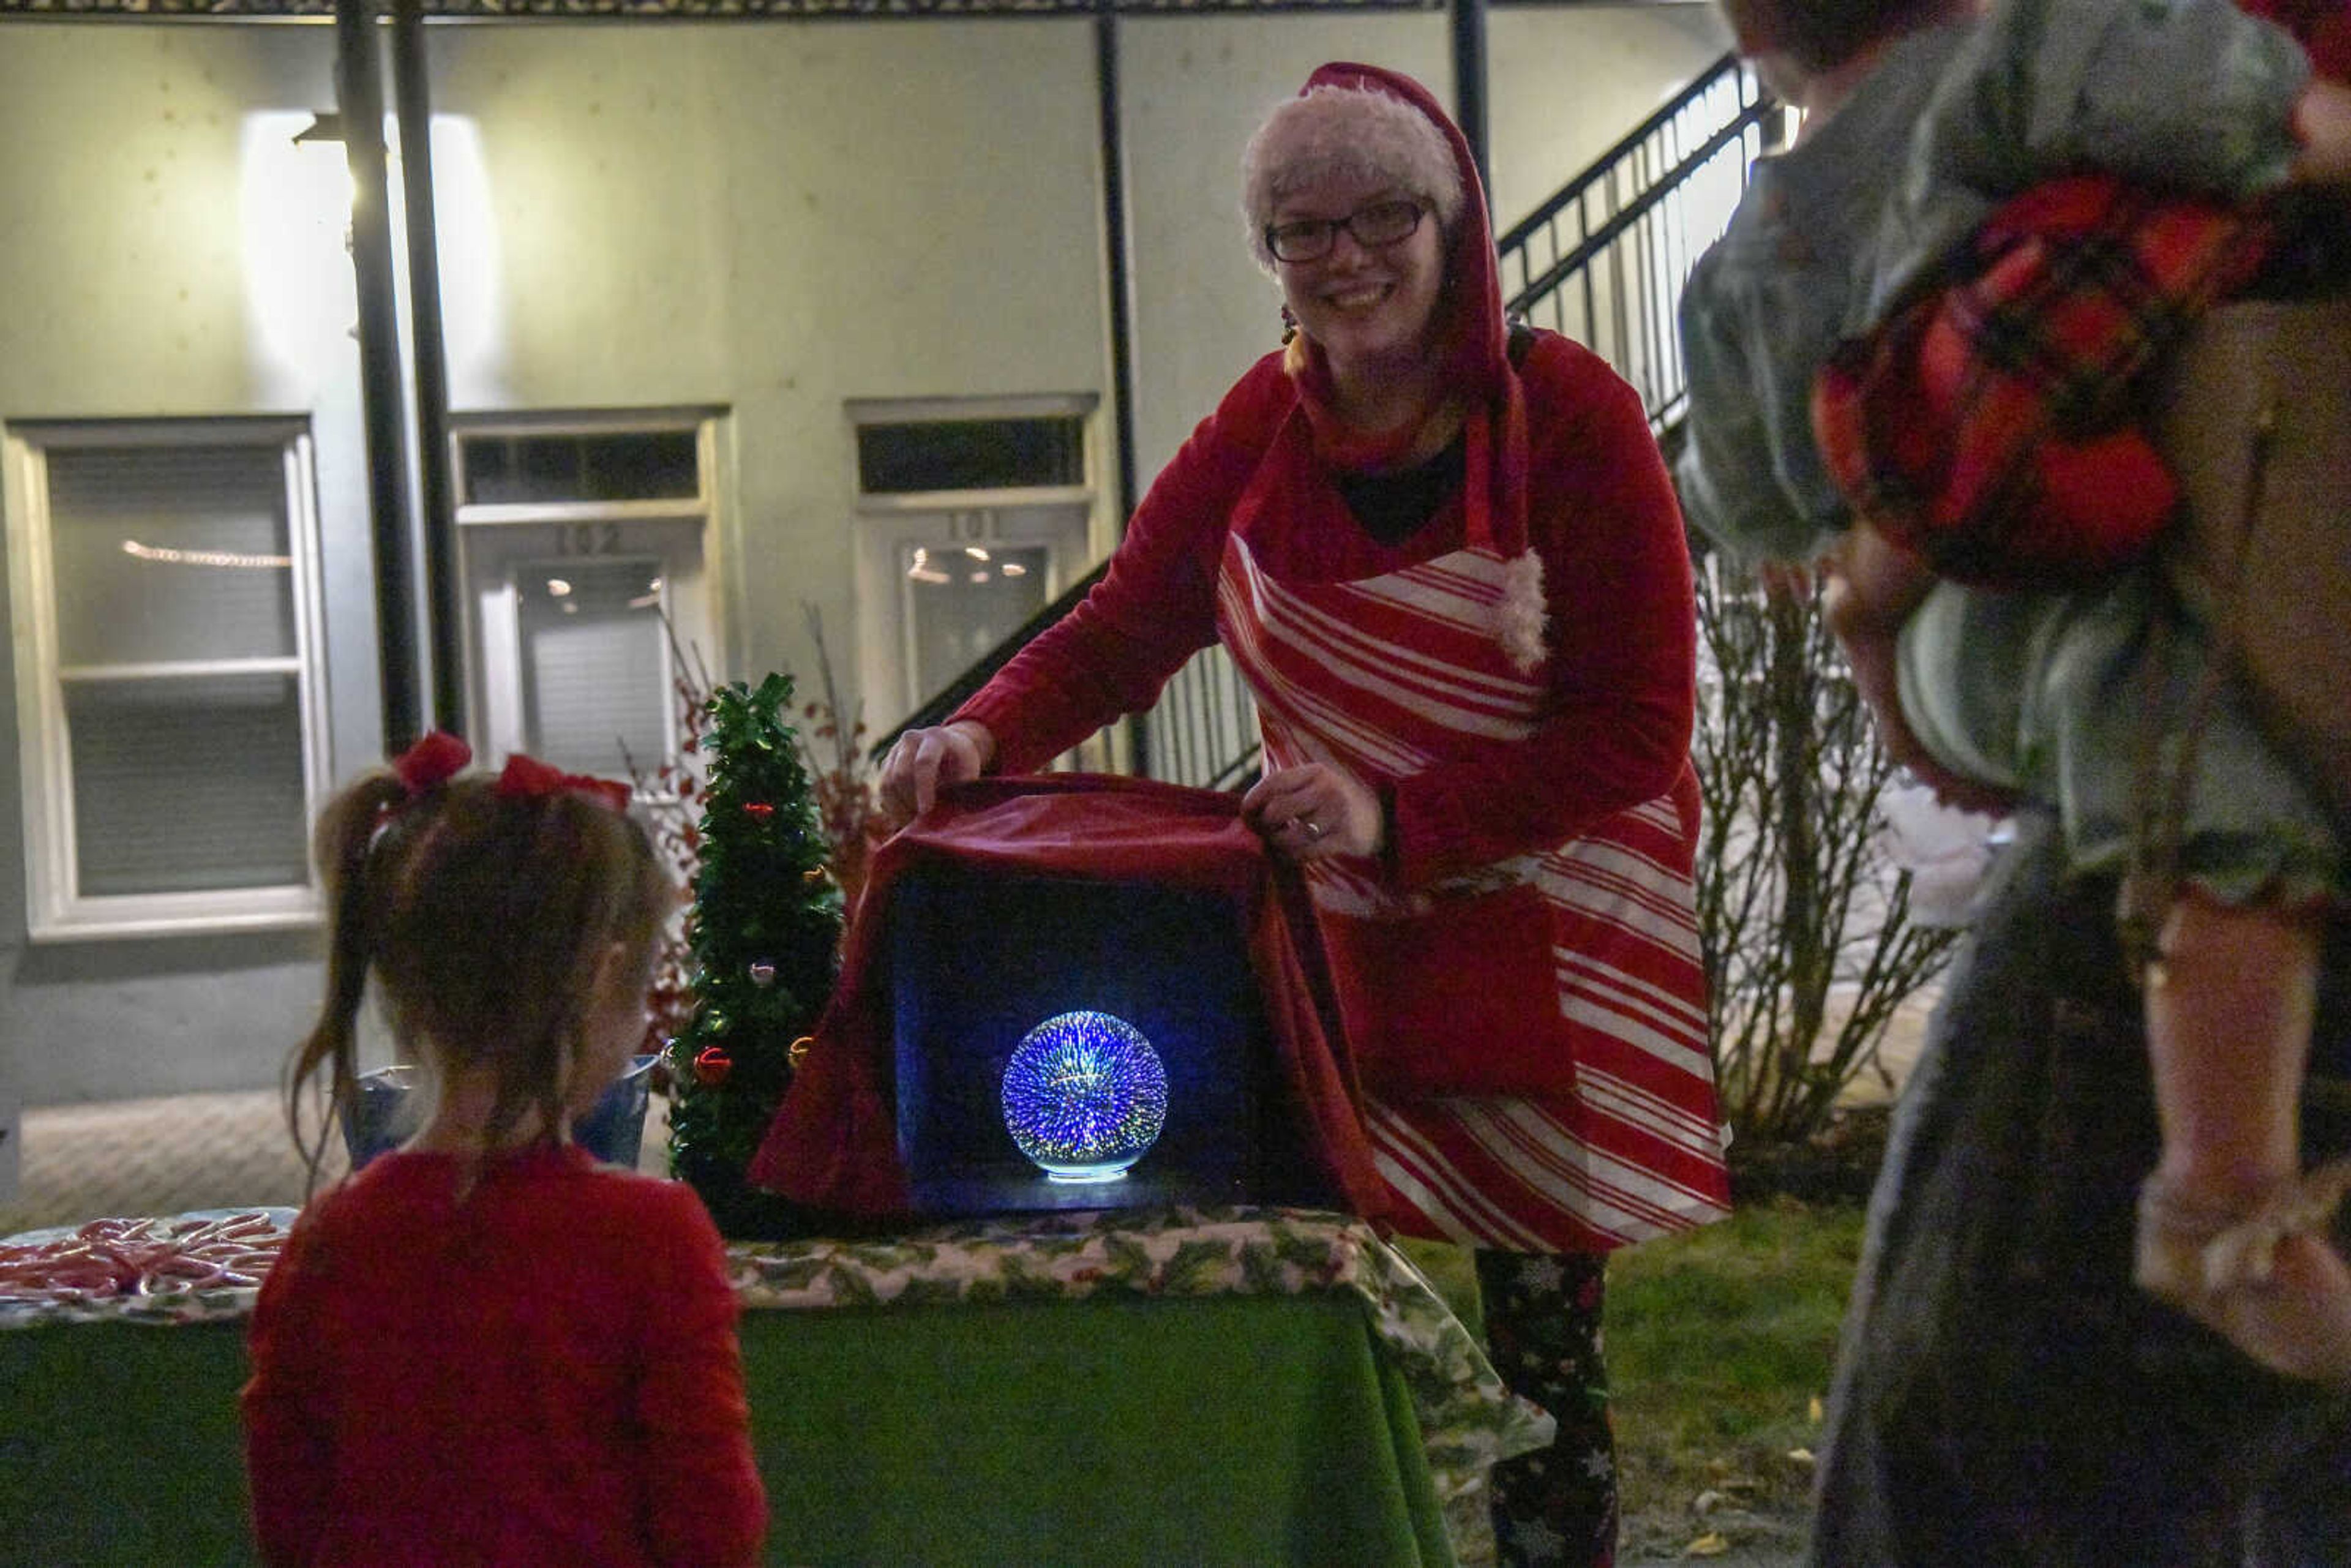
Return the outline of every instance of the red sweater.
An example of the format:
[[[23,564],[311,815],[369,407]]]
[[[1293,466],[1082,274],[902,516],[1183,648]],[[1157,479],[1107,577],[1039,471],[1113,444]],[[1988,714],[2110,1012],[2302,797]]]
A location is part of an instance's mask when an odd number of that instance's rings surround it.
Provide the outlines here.
[[[309,1206],[261,1291],[249,1330],[253,1375],[243,1395],[256,1527],[265,1561],[277,1568],[392,1564],[725,1568],[757,1561],[767,1510],[750,1442],[732,1293],[719,1236],[691,1188],[599,1165],[569,1145],[529,1151],[493,1165],[465,1199],[456,1197],[455,1160],[422,1153],[387,1155]]]
[[[1403,887],[1568,841],[1607,815],[1665,793],[1684,768],[1692,718],[1694,638],[1690,570],[1678,507],[1636,393],[1586,349],[1545,332],[1520,366],[1529,425],[1528,542],[1543,559],[1551,713],[1531,738],[1465,747],[1395,785],[1394,869]],[[1144,708],[1188,656],[1215,641],[1216,587],[1229,513],[1298,395],[1276,352],[1253,366],[1167,465],[1132,518],[1108,574],[1075,612],[1025,649],[956,716],[986,724],[998,741],[995,772],[1030,772],[1120,716]],[[1392,571],[1462,548],[1465,513],[1458,497],[1402,544],[1384,547],[1362,529],[1282,529],[1280,517],[1249,545],[1267,571],[1290,580],[1352,580]]]

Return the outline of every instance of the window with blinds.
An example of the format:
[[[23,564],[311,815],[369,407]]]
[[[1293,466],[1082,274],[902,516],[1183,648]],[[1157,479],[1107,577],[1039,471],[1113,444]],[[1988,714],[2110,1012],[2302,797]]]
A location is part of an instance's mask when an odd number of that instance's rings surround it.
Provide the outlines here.
[[[308,434],[297,422],[223,420],[16,426],[8,440],[12,577],[34,656],[18,666],[20,761],[25,779],[32,933],[37,938],[151,934],[306,923],[317,915],[306,844],[310,810],[325,769]]]
[[[518,643],[523,748],[569,771],[608,775],[630,759],[656,760],[665,758],[670,743],[670,701],[659,676],[668,672],[668,649],[661,622],[663,563],[656,558],[589,558],[524,564],[518,570]]]

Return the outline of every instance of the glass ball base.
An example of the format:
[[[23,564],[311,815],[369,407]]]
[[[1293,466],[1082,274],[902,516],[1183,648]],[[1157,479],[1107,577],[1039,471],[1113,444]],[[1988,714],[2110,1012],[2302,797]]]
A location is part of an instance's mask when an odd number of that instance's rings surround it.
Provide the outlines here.
[[[1115,1165],[1076,1167],[1059,1167],[1051,1166],[1040,1166],[1048,1181],[1061,1185],[1097,1185],[1119,1182],[1125,1179],[1133,1161]]]

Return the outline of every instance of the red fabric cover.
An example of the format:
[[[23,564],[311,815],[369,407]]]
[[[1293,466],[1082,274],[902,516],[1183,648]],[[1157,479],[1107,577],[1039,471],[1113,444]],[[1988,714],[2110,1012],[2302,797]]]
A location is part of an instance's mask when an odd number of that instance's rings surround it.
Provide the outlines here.
[[[1278,864],[1239,815],[1238,795],[1125,778],[1068,774],[1031,778],[991,778],[950,787],[933,808],[879,849],[846,938],[842,970],[810,1048],[747,1173],[751,1181],[805,1205],[872,1218],[905,1212],[910,1200],[895,1129],[893,1022],[881,977],[893,883],[913,868],[938,863],[1159,884],[1231,896],[1248,922],[1247,941],[1285,1080],[1305,1119],[1304,1134],[1325,1175],[1354,1212],[1377,1218],[1382,1191],[1356,1113],[1357,1088],[1311,912],[1295,873]]]
[[[252,1376],[242,1397],[256,1530],[263,1560],[276,1568],[567,1568],[592,1563],[606,1568],[742,1568],[758,1561],[767,1510],[751,1444],[736,1326],[737,1312],[718,1234],[692,1189],[598,1164],[578,1147],[546,1145],[491,1162],[463,1197],[454,1157],[406,1152],[383,1155],[309,1205],[262,1287],[248,1330]]]

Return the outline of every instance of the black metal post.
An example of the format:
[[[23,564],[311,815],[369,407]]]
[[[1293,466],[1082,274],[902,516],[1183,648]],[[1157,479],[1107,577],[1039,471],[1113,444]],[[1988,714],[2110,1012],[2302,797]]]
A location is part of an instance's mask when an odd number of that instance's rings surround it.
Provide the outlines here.
[[[1448,0],[1448,14],[1455,80],[1456,120],[1462,131],[1487,195],[1490,221],[1492,183],[1489,151],[1488,82],[1489,78],[1486,37],[1487,0]]]
[[[1108,293],[1113,426],[1116,444],[1119,515],[1123,523],[1137,502],[1134,468],[1132,396],[1133,392],[1132,298],[1128,267],[1129,225],[1124,188],[1124,163],[1119,83],[1118,21],[1113,0],[1104,0],[1095,20],[1099,129],[1102,161],[1105,249],[1105,286]]]
[[[431,145],[429,82],[420,0],[393,0],[392,71],[402,160],[420,515],[434,719],[436,727],[461,736],[465,728],[462,626],[448,415],[446,361],[438,263]]]
[[[336,0],[338,111],[344,129],[347,162],[354,186],[350,234],[358,309],[357,333],[369,476],[369,514],[373,549],[383,732],[387,757],[404,749],[421,732],[414,595],[408,527],[405,439],[397,305],[390,234],[382,98],[373,0]]]
[[[1099,132],[1102,154],[1105,269],[1112,369],[1112,408],[1117,477],[1116,500],[1122,532],[1137,502],[1133,410],[1132,298],[1128,267],[1129,225],[1124,185],[1124,163],[1119,79],[1118,21],[1114,0],[1100,0],[1094,21]],[[1136,772],[1149,774],[1149,734],[1147,715],[1136,714],[1128,720],[1129,741]]]

